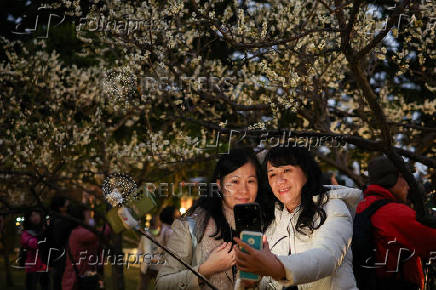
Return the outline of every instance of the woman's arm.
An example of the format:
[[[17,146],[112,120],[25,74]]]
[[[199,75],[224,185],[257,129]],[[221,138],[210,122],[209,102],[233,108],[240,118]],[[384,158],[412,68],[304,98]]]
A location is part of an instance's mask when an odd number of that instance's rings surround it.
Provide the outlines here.
[[[156,289],[200,289],[198,279],[191,271],[186,269],[182,264],[167,254],[165,254],[165,263],[160,270],[156,282]],[[184,262],[192,265],[192,259],[193,255],[192,250],[192,240],[190,232],[186,224],[183,223],[179,220],[175,220],[172,226],[173,232],[168,241],[167,247],[174,251]],[[193,265],[193,268],[198,271],[199,265]]]
[[[278,256],[278,259],[283,263],[286,274],[286,280],[282,282],[287,285],[296,285],[316,281],[325,277],[333,274],[342,263],[348,250],[350,249],[353,231],[353,219],[345,203],[339,199],[331,199],[325,207],[327,218],[322,226],[318,229],[314,231],[312,242],[313,248],[300,253],[289,255]]]

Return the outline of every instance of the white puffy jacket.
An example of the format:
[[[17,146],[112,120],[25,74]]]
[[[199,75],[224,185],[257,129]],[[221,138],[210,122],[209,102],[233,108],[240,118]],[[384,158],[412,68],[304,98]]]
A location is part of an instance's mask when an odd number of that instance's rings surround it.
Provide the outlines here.
[[[272,253],[276,254],[285,267],[286,279],[278,282],[269,277],[263,277],[259,285],[259,289],[279,289],[283,286],[298,285],[298,289],[327,290],[357,289],[353,273],[351,244],[353,231],[353,220],[356,208],[362,197],[362,190],[339,186],[329,186],[329,201],[323,206],[327,216],[325,223],[308,236],[300,234],[295,228],[300,212],[298,207],[293,213],[289,213],[286,209],[282,210],[277,206],[275,212],[275,219],[266,232],[267,239]],[[240,288],[241,284],[239,280],[235,288]]]

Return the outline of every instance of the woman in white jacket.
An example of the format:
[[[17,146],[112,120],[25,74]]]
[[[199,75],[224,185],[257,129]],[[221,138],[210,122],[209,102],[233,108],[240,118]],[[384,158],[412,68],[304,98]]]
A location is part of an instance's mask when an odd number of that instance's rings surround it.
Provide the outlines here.
[[[237,283],[236,288],[251,287],[255,286],[264,289],[279,289],[283,286],[298,286],[298,289],[329,289],[333,290],[344,289],[357,289],[352,268],[352,259],[351,244],[353,229],[353,219],[356,207],[362,195],[360,190],[339,186],[324,187],[321,183],[321,170],[312,156],[306,149],[299,147],[275,147],[268,152],[264,162],[270,188],[276,203],[274,210],[275,218],[265,233],[263,251],[256,251],[235,237],[240,247],[244,247],[247,253],[236,250],[238,269],[264,276],[258,285],[241,281]]]

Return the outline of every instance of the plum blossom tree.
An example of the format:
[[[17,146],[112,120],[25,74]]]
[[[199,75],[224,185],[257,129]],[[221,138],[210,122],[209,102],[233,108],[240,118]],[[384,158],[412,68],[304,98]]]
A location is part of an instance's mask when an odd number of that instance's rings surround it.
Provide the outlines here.
[[[74,187],[89,191],[89,184],[101,184],[103,177],[111,172],[127,172],[139,182],[152,178],[186,178],[208,168],[205,164],[229,148],[228,140],[259,147],[272,145],[284,136],[285,144],[291,135],[293,145],[310,146],[321,162],[345,174],[358,185],[364,185],[366,162],[377,152],[386,153],[402,171],[412,188],[412,200],[420,217],[425,216],[422,191],[409,171],[405,168],[402,156],[418,164],[426,178],[435,184],[435,66],[436,3],[432,1],[294,0],[288,1],[173,0],[165,3],[158,1],[63,1],[46,6],[66,14],[66,23],[52,29],[48,39],[16,40],[2,38],[4,53],[0,66],[1,110],[1,198],[18,206],[33,201],[26,196],[43,198],[53,191]],[[56,31],[67,25],[73,27],[73,38],[81,43],[74,57],[93,59],[85,64],[66,60],[61,43],[54,49],[52,44]],[[211,150],[219,137],[226,140]]]

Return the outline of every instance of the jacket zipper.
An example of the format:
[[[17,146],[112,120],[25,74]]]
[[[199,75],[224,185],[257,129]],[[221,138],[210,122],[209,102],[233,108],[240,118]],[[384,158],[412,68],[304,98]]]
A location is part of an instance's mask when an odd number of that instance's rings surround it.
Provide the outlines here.
[[[290,220],[290,224],[292,228],[293,234],[292,232],[293,236],[293,243],[294,247],[290,249],[290,253],[291,255],[293,251],[295,253],[296,246],[295,237],[295,228],[292,222],[293,215]],[[285,236],[282,237],[275,242],[270,248],[271,251],[280,241],[281,241],[285,238],[287,237]]]
[[[294,214],[291,218],[290,223],[291,226],[293,231],[293,247],[291,247],[290,252],[290,254],[293,254],[294,251],[294,254],[296,249],[295,236],[295,228],[293,224],[292,219],[294,216]]]

